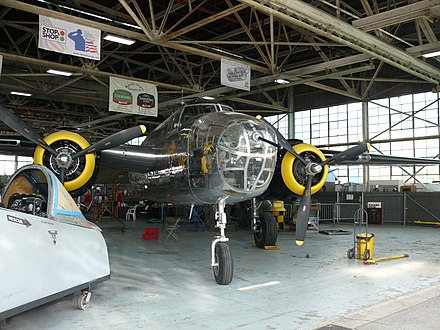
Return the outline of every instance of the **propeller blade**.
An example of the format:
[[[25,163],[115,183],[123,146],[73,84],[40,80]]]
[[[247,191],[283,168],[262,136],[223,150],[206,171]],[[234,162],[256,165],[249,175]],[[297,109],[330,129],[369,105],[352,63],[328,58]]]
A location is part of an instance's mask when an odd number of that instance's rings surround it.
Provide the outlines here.
[[[65,168],[60,168],[60,172],[59,179],[62,185],[63,184],[64,186],[65,176]]]
[[[256,118],[271,127],[277,135],[278,143],[281,146],[297,158],[298,158],[303,165],[307,165],[307,161],[300,155],[297,153],[295,151],[292,147],[288,142],[277,129],[261,116],[257,116]],[[260,138],[263,140],[265,139]]]
[[[19,117],[11,112],[5,108],[0,106],[0,120],[2,121],[11,128],[24,137],[46,150],[55,156],[57,156],[58,153],[43,140],[39,136],[36,132]]]
[[[313,175],[308,175],[306,184],[304,192],[300,203],[298,209],[296,224],[296,244],[299,246],[303,245],[307,229],[309,219],[311,199],[311,188],[313,177]]]
[[[370,143],[363,143],[348,149],[333,156],[333,157],[329,158],[321,164],[323,166],[333,164],[335,164],[342,161],[352,159],[357,157],[365,152],[369,151],[370,147]]]
[[[138,126],[132,127],[118,132],[105,138],[71,156],[73,160],[86,154],[93,152],[99,152],[103,150],[118,146],[133,139],[142,135],[146,132],[146,128],[143,124]]]

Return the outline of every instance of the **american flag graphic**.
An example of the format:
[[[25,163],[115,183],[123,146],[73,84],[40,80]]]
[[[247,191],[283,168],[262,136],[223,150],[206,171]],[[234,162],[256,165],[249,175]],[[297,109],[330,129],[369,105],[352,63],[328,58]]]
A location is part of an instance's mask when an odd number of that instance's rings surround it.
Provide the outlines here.
[[[98,52],[97,47],[92,41],[86,41],[85,47],[85,51],[91,53],[96,53]]]

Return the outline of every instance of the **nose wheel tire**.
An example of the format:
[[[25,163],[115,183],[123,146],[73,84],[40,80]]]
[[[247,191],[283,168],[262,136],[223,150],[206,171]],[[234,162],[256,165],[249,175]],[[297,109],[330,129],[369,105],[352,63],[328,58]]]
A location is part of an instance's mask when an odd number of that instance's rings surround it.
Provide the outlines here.
[[[254,231],[254,238],[256,246],[262,248],[266,246],[272,246],[276,245],[277,237],[278,230],[277,225],[275,218],[270,212],[264,212],[260,214],[259,219],[256,224]]]
[[[213,266],[213,272],[216,282],[221,285],[227,285],[231,282],[233,278],[234,266],[232,254],[227,244],[222,242],[216,243],[215,252],[215,260],[216,266]]]

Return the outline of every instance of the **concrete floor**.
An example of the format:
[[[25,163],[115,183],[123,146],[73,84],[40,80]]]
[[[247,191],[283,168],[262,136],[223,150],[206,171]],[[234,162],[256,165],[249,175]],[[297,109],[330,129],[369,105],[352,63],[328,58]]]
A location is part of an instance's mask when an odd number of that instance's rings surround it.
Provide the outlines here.
[[[251,233],[243,230],[227,231],[235,264],[235,278],[229,286],[216,285],[210,266],[210,243],[213,232],[195,233],[183,232],[179,240],[165,240],[163,235],[156,241],[141,240],[144,228],[155,226],[143,220],[128,222],[125,234],[120,231],[120,224],[113,219],[103,219],[101,223],[108,246],[111,262],[112,278],[99,286],[94,292],[89,310],[79,311],[72,300],[62,299],[15,316],[8,320],[2,329],[212,329],[397,329],[439,329],[437,310],[440,300],[440,229],[426,227],[370,226],[370,232],[375,234],[375,257],[384,257],[408,253],[410,258],[388,261],[375,265],[363,265],[360,260],[350,260],[346,258],[347,249],[353,246],[353,235],[325,235],[309,231],[303,248],[295,246],[293,232],[280,232],[278,242],[282,249],[275,252],[250,247],[253,240]],[[340,225],[338,229],[353,230],[351,225]]]

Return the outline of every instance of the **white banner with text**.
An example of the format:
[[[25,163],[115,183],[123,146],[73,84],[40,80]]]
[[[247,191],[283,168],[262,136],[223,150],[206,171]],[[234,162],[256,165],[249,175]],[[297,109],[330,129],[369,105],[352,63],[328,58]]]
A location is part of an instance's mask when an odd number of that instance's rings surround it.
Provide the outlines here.
[[[227,86],[248,91],[250,90],[250,82],[251,70],[249,65],[244,64],[236,62],[222,58],[221,61],[221,84]]]
[[[101,31],[97,29],[92,28],[72,23],[44,16],[40,15],[39,18],[39,32],[38,47],[47,50],[86,58],[96,60],[100,60],[101,39]]]
[[[157,87],[153,84],[134,81],[120,78],[110,77],[109,96],[109,111],[119,112],[157,117]]]

